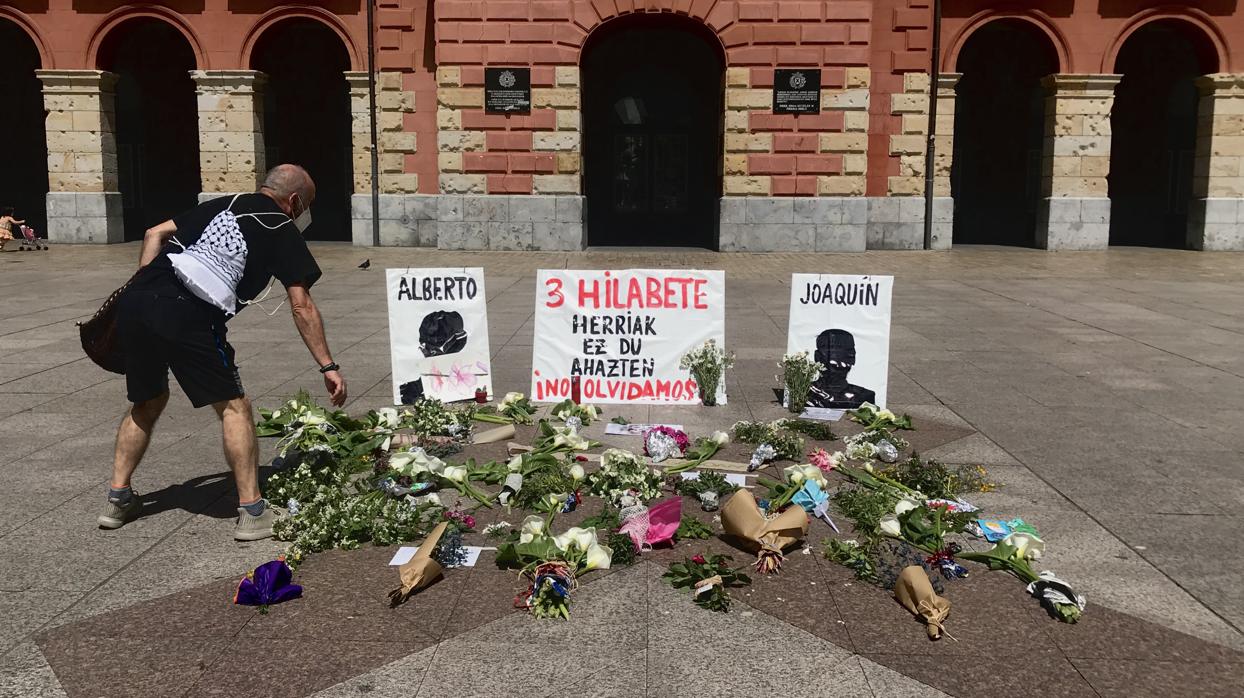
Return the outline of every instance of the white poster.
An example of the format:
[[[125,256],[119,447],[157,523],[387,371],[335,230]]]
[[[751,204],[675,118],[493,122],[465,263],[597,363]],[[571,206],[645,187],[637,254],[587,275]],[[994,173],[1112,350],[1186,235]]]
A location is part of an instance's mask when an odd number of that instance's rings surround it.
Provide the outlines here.
[[[557,402],[572,396],[572,376],[579,376],[581,401],[591,403],[699,404],[698,389],[688,370],[678,368],[681,356],[710,339],[725,349],[724,271],[652,269],[612,270],[558,270],[539,270],[537,281],[531,398],[540,402]],[[724,377],[717,389],[717,404],[726,403]]]
[[[792,274],[787,353],[805,351],[826,369],[812,387],[808,402],[810,408],[854,409],[866,401],[884,407],[887,399],[888,364],[893,276]]]
[[[477,389],[482,388],[492,395],[489,343],[483,268],[408,268],[404,269],[387,269],[387,292],[392,368],[393,400],[395,404],[411,404],[422,396],[451,401],[474,398]]]

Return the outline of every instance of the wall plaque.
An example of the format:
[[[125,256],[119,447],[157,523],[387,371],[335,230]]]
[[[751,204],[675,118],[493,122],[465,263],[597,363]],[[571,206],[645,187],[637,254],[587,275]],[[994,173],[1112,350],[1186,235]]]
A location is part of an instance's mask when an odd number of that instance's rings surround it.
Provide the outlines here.
[[[773,113],[778,114],[786,114],[819,113],[821,92],[820,69],[775,69],[773,88]]]
[[[485,113],[526,113],[531,111],[531,91],[530,68],[485,68]]]

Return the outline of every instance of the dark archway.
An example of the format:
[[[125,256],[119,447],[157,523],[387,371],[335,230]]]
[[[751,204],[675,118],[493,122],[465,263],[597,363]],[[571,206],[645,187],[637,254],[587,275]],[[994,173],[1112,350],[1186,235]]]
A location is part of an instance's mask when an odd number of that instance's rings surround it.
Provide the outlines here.
[[[954,201],[954,243],[1033,246],[1035,239],[1036,220],[1041,194],[1041,163],[1044,132],[1044,92],[1040,79],[1059,70],[1058,54],[1047,36],[1030,22],[1016,19],[1002,19],[986,24],[969,36],[960,52],[956,68],[962,75],[957,85],[951,184]]]
[[[589,245],[717,247],[721,171],[724,65],[720,42],[699,22],[667,15],[637,15],[607,21],[590,36],[583,50],[584,170]]]
[[[117,74],[114,129],[126,241],[140,239],[146,229],[196,205],[201,188],[199,162],[196,88],[190,73],[197,68],[194,51],[183,34],[167,22],[152,17],[140,17],[122,23],[110,31],[101,44],[98,54],[98,68]]]
[[[1192,188],[1199,94],[1193,79],[1216,70],[1216,55],[1211,41],[1190,24],[1176,20],[1160,20],[1145,25],[1129,36],[1119,50],[1114,71],[1123,75],[1116,91],[1111,117],[1112,132],[1109,194],[1111,201],[1110,244],[1182,248],[1187,247],[1187,221]]]
[[[46,195],[49,190],[45,126],[45,114],[41,83],[35,72],[42,66],[37,45],[18,24],[0,18],[0,45],[4,52],[0,65],[0,94],[4,95],[4,104],[0,111],[0,133],[4,143],[4,166],[0,168],[0,206],[14,206],[16,218],[22,219],[42,237],[47,237],[46,210]]]
[[[317,184],[317,193],[312,209],[313,223],[303,234],[308,240],[351,240],[351,197],[353,185],[350,96],[344,73],[350,70],[349,54],[338,35],[322,23],[308,18],[292,18],[276,23],[259,37],[252,55],[252,68],[268,75],[264,98],[264,139],[267,164],[294,163],[305,167]]]

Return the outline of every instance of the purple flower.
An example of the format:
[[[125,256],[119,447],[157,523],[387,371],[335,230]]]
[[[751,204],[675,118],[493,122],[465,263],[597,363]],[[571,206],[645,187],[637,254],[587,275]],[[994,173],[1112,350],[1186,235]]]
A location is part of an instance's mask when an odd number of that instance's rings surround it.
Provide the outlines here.
[[[287,600],[302,597],[302,586],[291,583],[293,573],[283,560],[275,560],[259,566],[240,581],[234,599],[235,604],[266,607]]]

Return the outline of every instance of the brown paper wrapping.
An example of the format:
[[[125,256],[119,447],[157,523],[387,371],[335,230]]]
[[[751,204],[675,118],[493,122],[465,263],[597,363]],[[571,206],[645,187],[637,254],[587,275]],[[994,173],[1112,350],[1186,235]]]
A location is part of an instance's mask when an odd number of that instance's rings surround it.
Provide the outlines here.
[[[796,506],[790,507],[773,519],[767,519],[760,510],[753,495],[748,490],[738,490],[721,509],[722,526],[725,532],[749,543],[758,554],[762,549],[780,552],[805,537],[808,526],[808,517],[801,507]]]
[[[512,438],[516,435],[516,430],[513,424],[505,425],[485,431],[476,433],[472,438],[472,444],[485,444],[497,442]]]
[[[402,565],[398,569],[402,586],[389,594],[392,605],[397,606],[418,590],[431,584],[443,575],[443,567],[430,556],[446,528],[449,522],[445,521],[437,525],[425,539],[410,561]]]
[[[903,569],[894,588],[894,596],[909,611],[926,622],[926,628],[929,638],[933,640],[939,639],[944,631],[943,624],[950,611],[950,602],[936,594],[923,567],[912,565]]]

